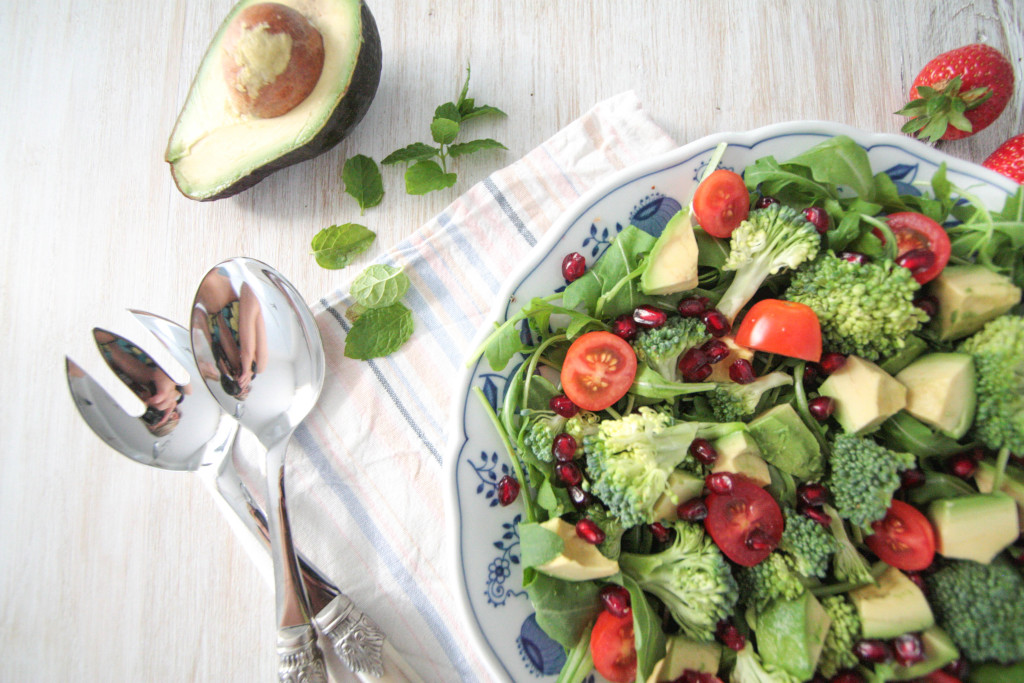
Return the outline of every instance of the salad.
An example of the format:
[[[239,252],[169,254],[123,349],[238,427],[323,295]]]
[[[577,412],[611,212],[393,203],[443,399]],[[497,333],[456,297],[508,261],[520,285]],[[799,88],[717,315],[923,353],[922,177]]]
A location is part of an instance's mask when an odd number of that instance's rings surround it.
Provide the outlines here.
[[[628,225],[593,262],[574,252],[561,263],[566,287],[531,301],[495,329],[479,349],[495,371],[518,362],[497,410],[482,399],[506,451],[511,472],[496,486],[500,503],[522,508],[518,532],[524,581],[539,627],[566,650],[559,681],[583,681],[594,670],[609,681],[755,681],[1020,680],[1024,675],[1024,581],[1019,543],[1024,490],[1024,324],[1020,304],[1024,273],[1024,191],[1018,190],[998,213],[948,181],[941,166],[924,192],[910,191],[871,169],[863,147],[840,135],[786,161],[764,156],[738,173],[710,164],[689,206],[674,215],[658,238]]]

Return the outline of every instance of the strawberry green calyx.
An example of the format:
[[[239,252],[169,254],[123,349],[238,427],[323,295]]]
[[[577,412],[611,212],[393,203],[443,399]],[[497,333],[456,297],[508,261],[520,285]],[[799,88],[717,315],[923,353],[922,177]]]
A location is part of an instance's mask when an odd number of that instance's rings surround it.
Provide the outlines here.
[[[943,138],[949,126],[969,134],[974,132],[972,123],[966,115],[967,111],[975,109],[990,99],[993,93],[991,88],[983,86],[962,92],[962,79],[958,76],[945,83],[936,83],[938,87],[922,86],[917,88],[918,98],[914,99],[896,113],[900,115],[912,117],[901,128],[902,132],[913,135],[921,139],[932,142]]]

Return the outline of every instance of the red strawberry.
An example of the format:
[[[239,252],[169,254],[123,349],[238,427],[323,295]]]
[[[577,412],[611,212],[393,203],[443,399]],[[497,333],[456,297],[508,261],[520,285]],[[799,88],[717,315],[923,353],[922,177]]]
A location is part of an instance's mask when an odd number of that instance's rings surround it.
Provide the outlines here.
[[[1012,179],[1019,183],[1024,184],[1024,133],[1009,139],[1000,146],[983,162],[983,166],[987,167]]]
[[[971,44],[942,54],[931,60],[917,76],[910,91],[911,101],[896,114],[912,117],[902,128],[904,132],[929,141],[958,139],[969,136],[987,127],[1001,114],[1013,92],[1014,80],[1013,67],[1006,57],[997,50],[985,44]]]

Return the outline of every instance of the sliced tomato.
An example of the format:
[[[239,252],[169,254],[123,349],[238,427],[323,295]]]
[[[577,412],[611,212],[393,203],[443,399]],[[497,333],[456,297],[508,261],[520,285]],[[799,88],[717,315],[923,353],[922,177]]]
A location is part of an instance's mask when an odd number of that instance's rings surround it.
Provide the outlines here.
[[[579,407],[591,411],[602,410],[612,405],[626,394],[633,382],[637,367],[636,355],[629,343],[612,333],[603,331],[587,332],[575,340],[568,350],[561,370],[560,379],[564,393]]]
[[[590,648],[594,666],[600,675],[613,683],[630,683],[636,679],[637,655],[635,647],[633,618],[632,614],[620,617],[613,616],[610,612],[602,611],[596,621],[591,634]]]
[[[713,172],[698,185],[693,198],[692,206],[698,225],[708,233],[717,238],[729,238],[736,227],[749,216],[750,196],[741,175],[727,169],[718,169]]]
[[[725,494],[711,493],[706,500],[708,514],[705,520],[705,527],[715,543],[730,560],[743,566],[754,566],[766,558],[778,546],[784,527],[784,520],[780,507],[771,494],[755,483],[741,476],[734,476],[732,490]]]
[[[914,274],[915,279],[922,284],[934,279],[943,269],[949,261],[951,250],[950,240],[944,228],[934,220],[922,214],[914,212],[898,212],[889,215],[886,220],[897,242],[897,257],[915,249],[926,249],[934,254],[935,260],[931,266]]]
[[[822,335],[819,321],[813,309],[803,303],[771,299],[766,299],[755,304],[743,318],[736,336],[736,343],[742,346],[765,352],[816,362],[820,360],[822,352]]]
[[[893,500],[885,517],[881,520],[872,523],[873,534],[865,538],[865,543],[881,560],[898,569],[906,571],[917,571],[925,569],[931,565],[935,555],[936,543],[933,527],[924,514],[912,506],[899,500]]]

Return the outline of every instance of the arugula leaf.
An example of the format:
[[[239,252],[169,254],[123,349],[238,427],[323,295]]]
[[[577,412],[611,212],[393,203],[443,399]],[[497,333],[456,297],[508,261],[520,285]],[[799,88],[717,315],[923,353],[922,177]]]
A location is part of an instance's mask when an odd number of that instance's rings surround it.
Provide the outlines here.
[[[326,269],[338,269],[343,268],[351,262],[353,258],[367,249],[375,239],[376,234],[364,226],[352,223],[333,225],[318,232],[312,239],[311,245],[317,264]]]
[[[504,324],[499,326],[483,348],[483,352],[492,370],[499,371],[505,368],[514,356],[518,353],[530,350],[532,347],[524,342],[517,324]],[[521,317],[517,322],[522,321]]]
[[[507,150],[507,147],[495,140],[487,138],[449,145],[448,152],[452,158],[484,150],[493,149],[500,149]]]
[[[637,680],[642,681],[648,680],[656,663],[666,656],[666,638],[661,626],[660,619],[649,603],[646,596],[638,583],[624,574],[618,574],[608,580],[617,581],[629,591],[634,623],[634,636],[637,659]]]
[[[346,160],[343,169],[342,178],[345,185],[345,192],[355,198],[360,208],[360,216],[364,213],[365,209],[376,206],[381,202],[384,193],[381,175],[376,163],[370,157],[363,155],[356,155]]]
[[[381,163],[391,165],[391,164],[412,162],[430,159],[440,154],[440,149],[431,146],[424,143],[416,142],[393,152],[383,159]]]
[[[874,199],[874,178],[866,150],[849,136],[837,136],[816,145],[805,152],[787,161],[786,165],[803,166],[810,169],[812,177],[819,182],[837,186],[845,185],[851,188],[862,199],[869,201]]]
[[[412,335],[414,324],[411,310],[400,303],[394,303],[389,306],[369,309],[363,312],[352,326],[346,338],[344,355],[349,358],[360,360],[367,360],[388,355],[398,350]]]
[[[366,308],[379,308],[389,306],[399,301],[409,288],[409,279],[402,269],[383,264],[375,264],[368,267],[353,281],[350,292],[358,304]]]
[[[714,384],[709,382],[689,383],[682,383],[666,379],[659,373],[648,366],[641,364],[629,390],[633,394],[645,398],[665,400],[674,398],[678,396],[708,391],[714,388]]]
[[[457,179],[457,175],[453,173],[446,173],[439,164],[433,161],[427,160],[417,162],[408,168],[405,174],[406,189],[408,194],[420,195],[453,186]]]

